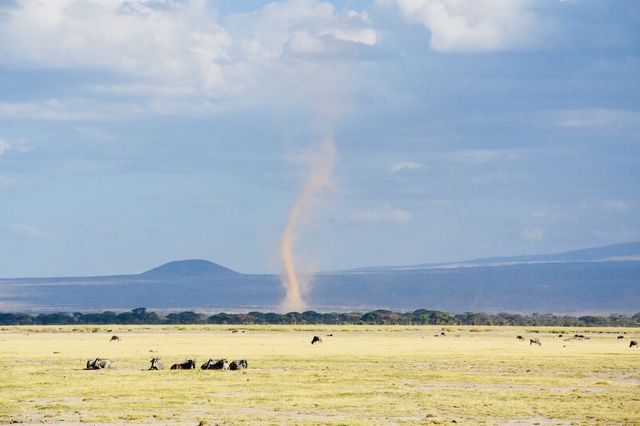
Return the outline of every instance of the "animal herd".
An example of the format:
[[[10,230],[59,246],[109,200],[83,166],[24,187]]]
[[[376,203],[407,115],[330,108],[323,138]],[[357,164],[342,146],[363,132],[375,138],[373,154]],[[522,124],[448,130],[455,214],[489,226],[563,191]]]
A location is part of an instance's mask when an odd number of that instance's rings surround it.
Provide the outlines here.
[[[210,359],[200,366],[201,370],[240,370],[248,368],[248,361],[245,359],[240,359],[229,362],[225,359]],[[87,370],[97,370],[114,368],[115,364],[113,361],[101,358],[96,358],[93,360],[87,360],[86,367]],[[189,359],[182,362],[171,365],[170,370],[189,370],[196,369],[196,359]],[[164,370],[164,362],[160,359],[155,357],[150,360],[151,365],[148,370]],[[322,343],[322,339],[318,336],[313,336],[310,344]],[[121,340],[119,336],[113,335],[110,339],[111,342]],[[239,331],[234,329],[231,333],[236,333]],[[333,334],[329,334],[326,336],[333,336]]]
[[[589,337],[580,334],[576,334],[569,338],[563,340],[582,340],[589,339]],[[536,345],[541,346],[542,344],[539,338],[530,338],[529,340],[530,346],[535,344]],[[638,342],[632,339],[629,344],[629,348],[638,347]],[[526,340],[521,334],[515,337],[517,340],[522,341]],[[624,336],[617,336],[617,340],[624,339]],[[564,337],[561,333],[558,337]]]
[[[248,361],[245,359],[234,360],[229,363],[226,359],[220,359],[218,360],[210,359],[200,366],[201,370],[240,370],[248,368]],[[115,367],[115,363],[109,359],[98,358],[86,361],[86,370],[93,370],[110,369]],[[178,363],[173,364],[170,368],[172,370],[187,370],[196,369],[196,359],[188,359],[188,360]],[[160,359],[155,357],[150,360],[151,364],[148,370],[164,370],[164,362]]]
[[[199,367],[203,370],[240,370],[248,368],[248,361],[245,359],[240,359],[229,362],[225,359],[210,359]],[[108,359],[97,358],[87,361],[86,370],[97,370],[114,368],[115,363]],[[170,370],[191,370],[196,369],[196,359],[189,359],[182,362],[172,364]],[[160,359],[155,357],[150,360],[151,364],[148,370],[164,370],[164,362]],[[589,339],[589,337],[580,334],[577,334],[565,340],[580,340]],[[540,339],[536,337],[528,339],[530,346],[535,345],[542,346]],[[313,336],[311,342],[312,346],[318,343],[322,343],[322,339],[318,336]],[[637,341],[631,340],[628,348],[639,347]],[[118,341],[121,339],[114,334],[109,341]],[[516,339],[522,341],[527,340],[521,335],[517,335]],[[617,340],[624,339],[624,336],[617,336]],[[446,335],[443,331],[440,335]],[[231,332],[236,333],[237,329]],[[561,334],[557,337],[564,337]],[[331,333],[326,336],[332,336]]]

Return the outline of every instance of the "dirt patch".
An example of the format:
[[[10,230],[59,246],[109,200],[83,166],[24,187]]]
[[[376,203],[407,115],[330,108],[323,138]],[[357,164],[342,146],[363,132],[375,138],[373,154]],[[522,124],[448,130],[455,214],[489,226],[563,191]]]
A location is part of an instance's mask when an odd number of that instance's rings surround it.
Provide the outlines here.
[[[501,424],[505,426],[523,426],[528,425],[553,426],[562,426],[573,425],[578,424],[578,422],[565,419],[555,419],[543,417],[528,417],[526,418],[521,418],[504,420]]]

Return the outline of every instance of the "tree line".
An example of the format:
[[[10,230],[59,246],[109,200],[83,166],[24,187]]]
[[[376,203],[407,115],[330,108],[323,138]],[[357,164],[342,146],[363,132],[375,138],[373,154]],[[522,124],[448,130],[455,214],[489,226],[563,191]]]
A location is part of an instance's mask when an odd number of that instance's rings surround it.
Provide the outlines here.
[[[0,313],[0,325],[50,325],[151,324],[220,324],[239,325],[262,324],[317,324],[334,325],[338,324],[387,325],[487,325],[510,326],[573,326],[582,327],[597,326],[640,327],[640,312],[632,316],[614,314],[606,316],[570,316],[549,314],[475,313],[470,312],[455,314],[434,310],[421,309],[410,312],[396,312],[388,310],[376,310],[364,313],[359,312],[341,313],[321,313],[313,311],[291,312],[284,314],[270,312],[266,313],[254,311],[246,313],[219,313],[211,315],[188,311],[163,315],[140,307],[127,312],[118,313],[109,311],[98,313],[64,312],[32,315],[23,313]]]

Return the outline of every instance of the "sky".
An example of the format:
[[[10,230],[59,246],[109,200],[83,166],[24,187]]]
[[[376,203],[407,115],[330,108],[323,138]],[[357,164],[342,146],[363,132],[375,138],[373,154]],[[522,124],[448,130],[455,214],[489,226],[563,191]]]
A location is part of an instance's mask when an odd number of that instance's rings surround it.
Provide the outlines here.
[[[305,212],[295,247],[296,259],[304,270],[337,270],[363,266],[404,265],[492,256],[546,253],[640,240],[640,2],[633,0],[347,0],[343,1],[67,0],[0,0],[0,277],[68,276],[137,273],[175,259],[202,258],[245,273],[280,273],[279,246],[290,208],[301,190],[322,139],[333,138],[336,154],[330,181]]]

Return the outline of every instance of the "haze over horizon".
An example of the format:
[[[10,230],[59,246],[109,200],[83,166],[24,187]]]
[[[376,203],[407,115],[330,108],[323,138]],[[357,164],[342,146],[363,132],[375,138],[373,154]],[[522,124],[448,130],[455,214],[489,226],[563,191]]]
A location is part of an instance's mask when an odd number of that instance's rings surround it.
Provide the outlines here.
[[[310,270],[337,270],[376,265],[406,265],[501,256],[550,253],[640,240],[640,3],[635,1],[486,0],[254,1],[55,1],[17,0],[0,3],[0,277],[79,276],[138,273],[173,259],[208,259],[242,273],[280,273],[279,246],[288,213],[307,174],[303,155],[321,140],[324,130],[316,115],[317,80],[329,70],[338,74],[330,96],[340,114],[332,131],[337,153],[330,188],[305,224],[304,238],[297,240],[302,265]]]

